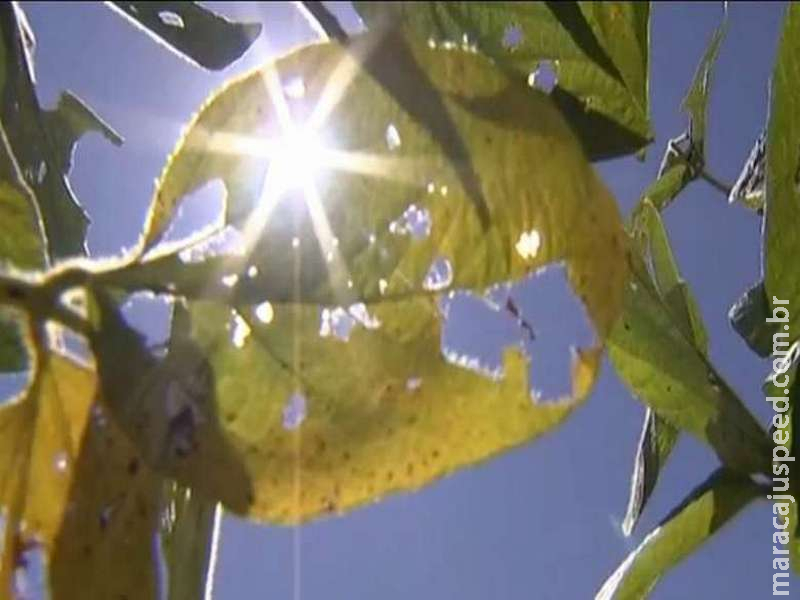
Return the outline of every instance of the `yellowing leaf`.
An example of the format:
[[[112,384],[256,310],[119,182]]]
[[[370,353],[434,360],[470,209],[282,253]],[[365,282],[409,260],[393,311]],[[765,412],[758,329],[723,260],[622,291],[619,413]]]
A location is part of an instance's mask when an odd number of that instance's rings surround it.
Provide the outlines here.
[[[297,306],[278,309],[270,325],[252,324],[251,338],[240,350],[231,345],[224,325],[228,311],[208,302],[193,305],[190,336],[210,349],[220,413],[226,430],[249,472],[255,497],[247,512],[255,517],[281,523],[299,522],[323,514],[347,510],[395,491],[415,489],[458,468],[487,459],[498,452],[534,439],[563,421],[590,390],[599,364],[599,352],[591,351],[578,357],[573,368],[574,397],[538,404],[530,397],[526,360],[516,351],[506,352],[503,378],[498,381],[450,363],[442,354],[436,303],[422,299],[374,306],[374,316],[385,324],[378,330],[355,329],[346,343],[336,338],[319,338],[318,311]]]
[[[117,425],[103,404],[93,404],[91,425],[86,429],[73,470],[73,482],[69,495],[69,508],[52,543],[49,568],[50,596],[55,600],[77,600],[86,598],[88,589],[97,598],[133,598],[147,600],[159,598],[158,558],[155,548],[159,525],[162,479],[149,469],[135,447]]]
[[[449,288],[483,289],[496,282],[518,279],[550,263],[562,262],[602,341],[618,315],[627,271],[626,240],[614,201],[591,169],[570,130],[550,100],[471,51],[443,49],[394,34],[369,34],[352,39],[346,50],[334,42],[305,47],[232,82],[210,98],[190,126],[161,176],[144,241],[150,247],[158,240],[183,197],[217,177],[226,184],[226,223],[242,229],[246,254],[184,265],[173,256],[152,257],[126,274],[139,283],[153,274],[179,294],[188,283],[192,295],[223,302],[190,302],[187,315],[178,308],[173,343],[164,362],[152,361],[121,325],[116,342],[101,331],[93,342],[105,388],[160,399],[177,372],[206,374],[188,402],[193,442],[182,457],[175,451],[174,417],[157,408],[142,416],[140,402],[120,400],[117,415],[155,467],[240,512],[285,524],[356,506],[393,491],[411,489],[541,435],[561,422],[588,392],[596,374],[600,351],[586,350],[577,364],[572,396],[539,405],[531,399],[526,360],[517,352],[507,352],[504,377],[498,381],[449,363],[441,352],[441,319],[433,295]],[[327,148],[315,173],[312,153],[294,158],[310,170],[293,174],[307,194],[270,188],[282,176],[296,172],[282,154],[293,152],[281,106],[301,130],[309,117]],[[349,305],[367,327],[354,330],[346,343],[320,331],[320,309],[345,312]],[[300,428],[284,427],[284,414],[296,414],[305,404],[308,413]],[[272,301],[267,325],[260,321],[257,302]],[[120,321],[106,304],[101,329]],[[321,105],[331,111],[325,120],[310,117]],[[134,355],[143,368],[139,375],[128,369]],[[239,308],[231,330],[231,305]],[[266,177],[267,167],[284,170]]]
[[[92,371],[56,354],[44,352],[36,366],[34,380],[22,397],[0,408],[0,501],[5,511],[5,533],[3,559],[0,577],[4,597],[11,597],[16,572],[24,570],[24,551],[42,550],[49,569],[49,580],[52,596],[55,600],[84,598],[88,588],[101,597],[155,597],[154,560],[151,554],[158,498],[152,477],[137,468],[138,478],[132,472],[136,454],[129,444],[101,414],[95,403],[96,379]],[[136,486],[142,481],[150,482],[148,486]]]

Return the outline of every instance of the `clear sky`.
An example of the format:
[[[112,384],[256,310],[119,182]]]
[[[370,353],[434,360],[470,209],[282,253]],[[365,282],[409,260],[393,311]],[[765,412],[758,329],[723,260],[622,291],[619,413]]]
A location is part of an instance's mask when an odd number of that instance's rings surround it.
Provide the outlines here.
[[[619,530],[627,499],[631,468],[644,410],[607,366],[593,396],[559,431],[479,467],[462,471],[415,494],[399,495],[341,517],[316,522],[296,530],[255,526],[235,518],[225,518],[215,597],[224,600],[243,598],[364,599],[589,599],[636,543],[717,464],[712,452],[684,435],[634,536],[626,540]],[[260,41],[243,60],[222,74],[208,74],[164,51],[99,4],[23,3],[38,39],[37,71],[40,99],[50,106],[64,87],[84,98],[127,139],[122,149],[113,148],[97,135],[87,136],[77,151],[72,183],[93,218],[88,241],[93,255],[113,254],[136,240],[153,183],[186,120],[212,89],[232,74],[262,62],[272,54],[313,39],[314,34],[291,4],[210,3],[219,11],[232,17],[260,20],[266,29]],[[726,206],[722,196],[704,183],[695,183],[664,215],[683,274],[695,292],[710,333],[712,359],[763,422],[771,415],[759,389],[769,364],[754,357],[727,324],[727,308],[760,274],[760,220],[743,208]],[[732,183],[765,121],[768,85],[783,8],[780,3],[733,4],[729,33],[722,49],[711,103],[707,146],[711,172]],[[651,108],[657,139],[643,164],[631,159],[604,163],[599,170],[627,213],[655,174],[667,139],[680,133],[687,123],[679,105],[707,41],[721,14],[721,3],[675,4],[653,6],[651,45]],[[771,593],[771,513],[766,501],[753,505],[694,556],[670,573],[653,594],[653,598],[763,598]],[[566,340],[548,332],[575,325],[551,299],[566,296],[558,276],[548,274],[544,281],[523,285],[513,293],[518,305],[543,334],[545,349],[534,348],[534,373],[547,391],[563,374]],[[509,319],[466,304],[459,306],[448,334],[456,345],[492,360],[501,344],[516,342],[520,336]],[[163,323],[164,310],[139,304],[130,318],[152,333]],[[349,29],[359,25],[347,4],[334,7]],[[293,544],[299,538],[299,574]],[[800,594],[800,578],[791,583]]]

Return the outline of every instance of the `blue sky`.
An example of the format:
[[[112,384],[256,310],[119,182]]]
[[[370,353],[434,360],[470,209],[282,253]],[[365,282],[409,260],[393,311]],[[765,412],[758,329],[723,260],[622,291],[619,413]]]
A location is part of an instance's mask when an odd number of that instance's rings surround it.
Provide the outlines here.
[[[479,467],[463,471],[414,494],[396,496],[342,517],[315,522],[297,530],[255,526],[235,518],[225,518],[216,583],[216,598],[293,598],[298,591],[303,599],[538,599],[589,598],[638,541],[717,464],[712,453],[693,440],[683,437],[633,538],[625,540],[619,528],[626,504],[632,461],[644,411],[606,365],[601,382],[587,404],[557,432]],[[209,92],[227,77],[290,47],[314,39],[314,34],[291,4],[209,3],[231,17],[261,20],[266,28],[260,43],[242,61],[220,75],[203,72],[169,54],[99,4],[24,3],[38,40],[37,73],[41,101],[50,106],[64,87],[78,93],[126,138],[125,146],[116,150],[98,136],[88,136],[78,148],[71,182],[93,218],[88,241],[93,255],[108,255],[134,244],[154,182],[184,123]],[[771,415],[759,388],[769,365],[753,356],[727,324],[727,308],[760,274],[760,221],[746,209],[727,206],[719,192],[697,182],[664,215],[682,271],[695,293],[710,333],[712,359],[763,422]],[[730,5],[730,30],[722,49],[711,102],[707,142],[710,170],[720,179],[733,182],[766,116],[768,85],[783,8],[779,3]],[[627,213],[655,175],[665,142],[687,125],[679,104],[707,41],[721,14],[721,3],[690,4],[672,3],[653,6],[651,47],[651,105],[657,139],[643,164],[631,158],[607,163],[598,168]],[[654,598],[720,597],[749,599],[769,596],[771,585],[771,515],[767,502],[751,506],[707,546],[668,575],[653,594]],[[475,307],[463,305],[453,325],[453,343],[492,359],[501,344],[514,342],[517,334],[508,320],[484,311],[474,320]],[[548,275],[544,281],[524,285],[514,292],[518,306],[548,335],[548,326],[576,326],[555,298],[571,302],[558,277]],[[566,342],[554,333],[533,374],[555,375],[541,385],[558,385]],[[164,310],[141,305],[132,318],[153,333],[163,321]],[[347,28],[358,24],[347,4],[335,6]],[[294,543],[299,538],[299,564]]]

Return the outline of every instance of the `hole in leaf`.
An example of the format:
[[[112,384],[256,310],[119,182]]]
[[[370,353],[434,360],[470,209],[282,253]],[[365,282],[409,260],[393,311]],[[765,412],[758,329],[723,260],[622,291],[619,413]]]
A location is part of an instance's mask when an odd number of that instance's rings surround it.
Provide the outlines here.
[[[449,260],[443,257],[437,257],[431,265],[423,281],[423,288],[430,291],[440,291],[447,288],[453,282],[453,271],[452,266]]]
[[[161,21],[166,25],[178,28],[184,28],[184,22],[181,16],[174,12],[170,11],[160,11],[158,15]]]
[[[558,81],[553,62],[549,61],[542,61],[538,63],[536,70],[530,73],[528,80],[529,86],[549,94],[557,84]]]
[[[229,324],[229,328],[231,335],[231,342],[235,347],[239,349],[243,348],[247,340],[251,333],[251,329],[245,320],[236,310],[231,310],[231,320]]]
[[[588,347],[594,340],[594,333],[583,306],[573,292],[562,266],[552,266],[526,279],[515,287],[514,300],[519,314],[535,331],[535,338],[523,335],[525,346],[531,354],[531,382],[545,399],[553,399],[571,392],[571,355],[575,347]]]
[[[54,460],[54,468],[60,473],[64,473],[67,469],[69,465],[69,458],[66,451],[60,451],[55,455]]]
[[[406,390],[409,392],[414,392],[420,389],[422,385],[422,379],[418,377],[411,377],[406,382]]]
[[[13,581],[13,593],[15,599],[24,600],[47,597],[46,576],[46,559],[43,546],[35,540],[21,540],[18,535],[17,550]]]
[[[377,329],[381,324],[379,320],[368,312],[365,303],[356,303],[347,308],[341,307],[323,308],[320,314],[320,326],[319,333],[320,337],[334,337],[343,341],[348,341],[353,328],[358,324],[367,329]]]
[[[337,307],[333,308],[322,308],[320,316],[320,326],[319,333],[320,337],[335,337],[343,341],[348,341],[350,336],[351,331],[355,324],[355,319],[342,307]]]
[[[519,25],[511,24],[506,27],[503,34],[502,43],[503,47],[509,50],[514,50],[522,43],[523,37],[523,32]]]
[[[515,245],[515,249],[520,256],[525,260],[532,261],[537,256],[541,243],[541,237],[539,233],[535,228],[521,234]]]
[[[410,204],[400,217],[389,224],[389,231],[396,235],[408,235],[417,240],[429,237],[432,225],[430,213],[426,208],[419,208],[414,204]]]
[[[166,296],[157,296],[149,292],[138,292],[129,296],[121,307],[122,314],[126,322],[133,328],[144,335],[146,344],[151,348],[165,345],[168,338],[168,327],[171,317],[171,305]]]
[[[237,284],[239,278],[237,274],[230,274],[222,277],[221,280],[222,283],[225,287],[232,288]]]
[[[386,143],[389,150],[394,150],[401,146],[401,140],[400,135],[395,125],[390,123],[387,127],[386,132]]]
[[[256,318],[262,323],[267,324],[273,321],[274,315],[274,310],[270,302],[266,301],[258,305],[254,308],[254,313]]]
[[[302,424],[306,417],[307,413],[307,404],[305,396],[298,392],[294,392],[288,399],[284,407],[282,416],[283,418],[283,427],[288,430],[295,430]]]

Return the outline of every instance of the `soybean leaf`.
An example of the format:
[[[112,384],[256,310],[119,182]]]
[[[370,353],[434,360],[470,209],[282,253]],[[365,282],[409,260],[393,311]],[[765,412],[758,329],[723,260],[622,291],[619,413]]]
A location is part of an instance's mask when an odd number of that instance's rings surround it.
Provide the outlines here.
[[[795,92],[800,81],[800,6],[789,4],[787,10],[772,79],[770,108],[766,144],[766,209],[764,231],[764,252],[765,286],[767,298],[774,307],[776,300],[787,301],[790,308],[800,305],[800,273],[795,267],[795,258],[800,251],[800,238],[797,234],[800,223],[800,212],[796,209],[800,198],[798,189],[800,157],[800,147],[797,142],[800,137],[800,99]],[[790,340],[796,340],[800,334],[800,310],[790,310],[787,328]]]
[[[143,237],[149,247],[159,239],[184,196],[212,180],[222,178],[227,190],[225,209],[227,223],[241,228],[248,264],[257,269],[241,273],[231,292],[261,290],[270,301],[298,300],[326,304],[397,298],[451,288],[480,288],[523,276],[554,260],[571,260],[570,278],[602,335],[616,315],[624,274],[624,235],[614,201],[588,165],[569,130],[547,97],[506,76],[480,55],[436,48],[394,35],[369,34],[352,39],[346,50],[334,42],[306,47],[228,84],[205,104],[178,145],[161,176]],[[297,121],[294,129],[312,129],[320,143],[315,170],[312,146],[292,151],[297,138],[281,130],[280,112],[271,108],[287,101]],[[426,214],[429,226],[418,236],[402,230],[409,211]],[[298,104],[285,99],[278,82],[303,80],[305,96]],[[437,261],[448,272],[444,282],[432,282],[428,275]],[[326,107],[327,118],[301,119],[316,106]],[[392,131],[401,141],[399,145],[385,141]],[[339,77],[349,71],[349,82],[343,90]],[[306,194],[295,193],[298,184],[304,186]],[[296,173],[301,164],[310,171]]]
[[[684,305],[687,310],[682,317],[670,301],[661,297],[645,266],[646,257],[634,254],[634,275],[625,298],[625,308],[608,341],[610,358],[619,375],[637,397],[673,426],[683,429],[712,446],[723,462],[732,468],[746,472],[763,472],[769,461],[770,442],[758,423],[710,363],[703,346],[705,337],[698,327],[699,317],[691,304]],[[689,298],[681,292],[680,303]]]
[[[74,462],[72,483],[69,491],[68,506],[74,509],[66,511],[52,546],[49,563],[49,580],[52,599],[85,599],[88,590],[98,598],[139,598],[146,600],[159,598],[159,569],[154,540],[159,528],[162,480],[147,467],[138,451],[116,423],[106,407],[105,400],[98,400],[92,405],[90,422],[85,429],[80,451]]]
[[[526,78],[545,62],[551,64],[558,78],[552,96],[574,129],[591,159],[598,160],[631,153],[645,146],[652,138],[649,122],[648,85],[649,7],[648,3],[620,2],[612,5],[568,2],[561,3],[377,2],[355,2],[354,6],[370,28],[378,29],[399,22],[410,31],[441,44],[472,45],[498,62],[502,67],[511,69]]]
[[[217,295],[220,260],[201,260],[194,274],[207,267],[216,302],[193,301],[175,310],[172,339],[200,351],[195,360],[208,366],[207,386],[194,404],[205,417],[190,427],[196,441],[181,460],[145,449],[154,465],[233,510],[275,522],[295,522],[354,507],[393,491],[414,489],[456,469],[479,462],[550,430],[570,414],[592,386],[599,360],[598,348],[579,353],[574,364],[574,390],[570,396],[551,403],[532,403],[525,359],[518,351],[508,351],[502,380],[455,365],[441,351],[442,318],[433,295],[455,287],[477,289],[524,276],[553,261],[564,261],[570,281],[585,305],[601,341],[616,318],[626,275],[625,238],[614,202],[594,175],[571,132],[547,97],[513,79],[475,52],[437,48],[395,35],[368,34],[351,39],[346,49],[333,42],[304,48],[235,81],[213,96],[193,122],[162,175],[145,239],[157,240],[183,196],[216,177],[227,186],[227,222],[242,227],[245,247],[227,295]],[[321,104],[331,112],[315,132],[338,162],[299,175],[309,194],[304,196],[248,179],[254,172],[254,158],[243,151],[278,145],[281,154],[261,158],[276,170],[292,171],[275,112],[286,101],[297,130],[309,127],[300,118]],[[107,378],[112,387],[132,389],[150,377],[130,373],[137,342],[121,334],[104,349],[94,342],[98,356],[128,379]],[[193,475],[189,466],[216,444],[197,424],[213,423],[246,475],[215,457]],[[345,313],[359,319],[347,342],[332,335],[332,315]],[[413,198],[414,210],[428,211],[426,231],[411,236],[403,219]],[[145,446],[170,447],[167,426],[143,426]],[[303,101],[283,100],[281,83],[302,81]],[[135,409],[119,411],[121,422],[140,423]],[[430,268],[438,263],[448,271],[432,284]],[[311,153],[294,158],[310,168]],[[298,473],[303,483],[299,499],[295,485]],[[209,492],[212,481],[224,489]]]
[[[232,22],[194,2],[106,2],[107,5],[171,50],[195,65],[211,70],[222,70],[240,58],[260,35],[262,27],[260,23],[242,23]]]
[[[92,294],[90,312],[94,327],[90,339],[91,348],[96,358],[99,378],[109,412],[138,449],[143,461],[150,469],[173,478],[197,492],[222,501],[232,510],[243,512],[252,501],[250,478],[240,464],[239,456],[223,430],[217,404],[213,397],[215,392],[214,373],[205,355],[191,340],[176,337],[171,344],[167,356],[160,358],[151,354],[139,334],[127,325],[110,295],[98,288]]]
[[[679,431],[667,421],[659,417],[652,409],[648,408],[645,417],[635,459],[628,504],[622,526],[623,533],[627,536],[631,534],[656,486],[662,468],[666,463],[677,440]]]
[[[736,515],[745,506],[759,495],[759,488],[749,477],[721,468],[689,495],[656,529],[652,531],[607,580],[596,596],[596,600],[638,600],[647,596],[665,573],[688,556]]]
[[[210,597],[206,590],[211,589],[210,580],[213,576],[212,554],[215,550],[219,513],[216,502],[209,501],[197,494],[193,494],[189,489],[171,483],[167,496],[167,517],[161,531],[161,539],[167,572],[168,599],[188,599]]]
[[[765,320],[770,317],[770,303],[766,295],[763,281],[748,290],[731,308],[729,312],[729,319],[734,329],[757,355],[761,357],[768,357],[773,352],[773,335],[779,332],[779,325],[775,323],[770,323]]]
[[[20,330],[20,316],[3,306],[0,310],[0,373],[25,371],[28,365],[26,349]]]
[[[689,114],[689,134],[693,148],[701,157],[705,157],[705,143],[707,111],[714,69],[719,51],[727,30],[728,24],[727,6],[723,5],[723,15],[722,22],[715,30],[698,65],[689,89],[682,103],[682,108]]]
[[[17,399],[0,407],[0,455],[3,477],[0,481],[0,502],[4,509],[4,550],[0,578],[4,596],[11,597],[14,578],[23,574],[28,551],[43,551],[48,568],[51,593],[53,598],[83,598],[88,588],[102,597],[154,597],[154,576],[150,544],[154,528],[143,528],[145,517],[153,521],[156,515],[151,506],[152,497],[139,489],[130,467],[135,453],[109,422],[103,419],[95,402],[96,379],[92,371],[54,353],[40,351],[30,387]]]
[[[55,110],[43,111],[40,107],[34,87],[32,56],[24,24],[24,14],[17,4],[4,4],[0,10],[0,31],[4,40],[6,80],[0,111],[0,118],[13,154],[26,183],[33,192],[46,237],[46,245],[49,261],[75,255],[85,254],[85,240],[88,218],[73,194],[67,179],[72,149],[79,136],[92,129],[98,130],[117,144],[119,138],[73,95],[64,95]]]
[[[314,307],[274,306],[273,322],[264,325],[244,307],[238,313],[249,319],[250,339],[232,345],[226,324],[230,311],[216,304],[193,302],[188,313],[190,338],[209,349],[209,359],[216,376],[216,391],[226,430],[253,481],[254,501],[247,512],[258,518],[280,523],[300,522],[321,515],[348,510],[392,492],[416,489],[454,470],[484,460],[501,451],[529,441],[558,425],[576,408],[592,386],[600,362],[597,350],[577,355],[573,368],[573,396],[540,404],[531,400],[527,378],[528,363],[518,351],[510,350],[505,355],[503,379],[498,380],[451,363],[442,353],[438,309],[432,300],[421,299],[375,305],[369,314],[382,325],[377,329],[355,328],[346,342],[332,336],[320,337],[319,311]]]
[[[45,263],[44,245],[38,215],[31,191],[24,183],[4,132],[0,124],[0,220],[7,233],[0,240],[0,270],[15,267],[21,269],[40,269]],[[12,314],[8,309],[0,308],[0,372],[23,371],[27,368],[27,354],[18,329],[18,315]]]
[[[680,275],[669,245],[667,234],[658,211],[654,206],[646,192],[634,215],[632,226],[633,235],[649,265],[659,296],[672,313],[676,322],[682,326],[688,338],[694,341],[696,348],[705,355],[707,351],[707,335],[694,299]],[[661,469],[666,463],[678,437],[677,428],[648,407],[636,455],[628,505],[622,527],[625,534],[630,535],[656,486]]]

